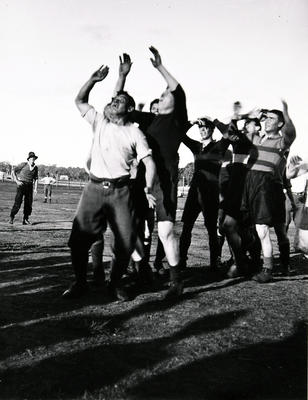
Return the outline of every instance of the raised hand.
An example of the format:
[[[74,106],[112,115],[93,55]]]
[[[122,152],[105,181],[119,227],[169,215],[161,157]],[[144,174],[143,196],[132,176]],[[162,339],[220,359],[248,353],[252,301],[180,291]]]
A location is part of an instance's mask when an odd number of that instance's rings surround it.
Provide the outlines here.
[[[256,107],[257,108],[253,108],[248,114],[248,117],[251,118],[256,118],[261,119],[262,115],[262,111],[261,109]]]
[[[120,63],[119,68],[119,75],[126,76],[127,76],[130,71],[132,64],[130,56],[126,53],[123,53],[123,57],[119,56]]]
[[[290,158],[290,164],[294,166],[298,165],[302,162],[302,158],[296,155],[292,156]]]
[[[283,99],[281,99],[283,107],[283,112],[284,114],[288,114],[288,106],[287,102]]]
[[[137,109],[138,111],[142,111],[145,105],[146,104],[141,102],[137,105]]]
[[[240,112],[242,108],[242,106],[240,102],[235,102],[233,105],[233,115],[232,119],[239,120],[240,118]]]
[[[238,135],[230,134],[232,135],[228,135],[228,139],[232,142],[237,142],[239,140],[239,136]]]
[[[150,46],[149,49],[152,53],[154,57],[154,59],[152,58],[150,58],[151,61],[153,66],[156,68],[158,68],[162,63],[160,55],[157,49],[152,46]]]
[[[100,68],[91,75],[91,80],[94,82],[98,82],[103,80],[107,76],[109,71],[109,67],[107,66],[102,65]]]

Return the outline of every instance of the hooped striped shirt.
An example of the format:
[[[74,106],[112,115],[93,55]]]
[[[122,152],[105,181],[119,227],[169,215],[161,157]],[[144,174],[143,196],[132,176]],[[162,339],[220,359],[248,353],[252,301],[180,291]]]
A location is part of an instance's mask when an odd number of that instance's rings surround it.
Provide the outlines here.
[[[248,164],[251,169],[252,170],[275,173],[275,169],[279,166],[282,158],[293,142],[295,138],[295,128],[285,131],[282,135],[280,134],[271,136],[267,136],[264,133],[247,136],[251,141],[253,145],[253,150],[251,150],[257,154],[253,158],[253,162],[249,162]]]

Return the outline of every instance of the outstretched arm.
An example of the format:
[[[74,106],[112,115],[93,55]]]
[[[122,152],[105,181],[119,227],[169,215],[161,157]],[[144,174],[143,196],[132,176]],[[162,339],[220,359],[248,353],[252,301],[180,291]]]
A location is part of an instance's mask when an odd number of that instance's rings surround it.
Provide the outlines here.
[[[120,65],[119,66],[119,74],[114,91],[113,96],[116,96],[118,92],[122,91],[124,88],[127,76],[130,71],[132,64],[130,57],[127,53],[123,53],[123,57],[119,56]]]
[[[75,103],[77,107],[82,114],[84,114],[89,110],[90,106],[88,103],[89,96],[90,92],[96,83],[105,79],[109,71],[109,70],[108,66],[106,66],[102,65],[98,70],[93,73],[87,82],[83,85],[78,94],[75,100]]]
[[[193,154],[197,154],[199,152],[200,146],[200,142],[191,138],[187,136],[187,132],[193,125],[198,124],[198,121],[200,120],[196,120],[192,121],[188,121],[186,133],[183,137],[182,141],[184,145],[185,145],[191,150]]]
[[[285,121],[285,125],[283,127],[281,131],[284,139],[284,147],[289,148],[295,139],[296,135],[296,132],[295,127],[288,113],[288,106],[285,100],[282,99],[283,109],[283,113]]]
[[[225,124],[220,121],[217,118],[212,121],[215,126],[221,133],[223,137],[227,139],[228,137],[228,129],[230,124]]]
[[[154,57],[154,59],[150,58],[153,65],[161,74],[164,78],[168,86],[171,91],[174,91],[179,83],[178,82],[167,70],[162,63],[160,55],[157,49],[152,46],[148,48],[152,53]]]

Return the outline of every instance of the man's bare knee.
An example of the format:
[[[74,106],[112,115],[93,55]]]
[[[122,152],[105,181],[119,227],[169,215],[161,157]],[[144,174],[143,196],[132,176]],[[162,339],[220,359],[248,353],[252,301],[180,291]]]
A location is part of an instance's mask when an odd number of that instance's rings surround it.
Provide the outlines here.
[[[162,243],[163,243],[173,238],[174,236],[174,225],[172,222],[168,221],[159,221],[158,224],[158,235]]]
[[[236,230],[236,226],[237,226],[236,222],[232,217],[226,216],[222,224],[222,228],[223,232],[228,233],[230,233]]]

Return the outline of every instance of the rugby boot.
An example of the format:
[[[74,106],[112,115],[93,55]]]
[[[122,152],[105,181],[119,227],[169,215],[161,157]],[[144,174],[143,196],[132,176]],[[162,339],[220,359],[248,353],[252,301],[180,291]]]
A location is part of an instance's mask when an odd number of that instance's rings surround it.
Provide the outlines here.
[[[184,286],[184,282],[182,281],[172,281],[170,284],[170,286],[164,298],[165,300],[169,301],[178,300],[181,296],[183,294]]]
[[[268,268],[262,268],[261,272],[257,274],[252,277],[253,280],[259,283],[268,283],[272,281],[273,279],[272,274],[272,270]]]

